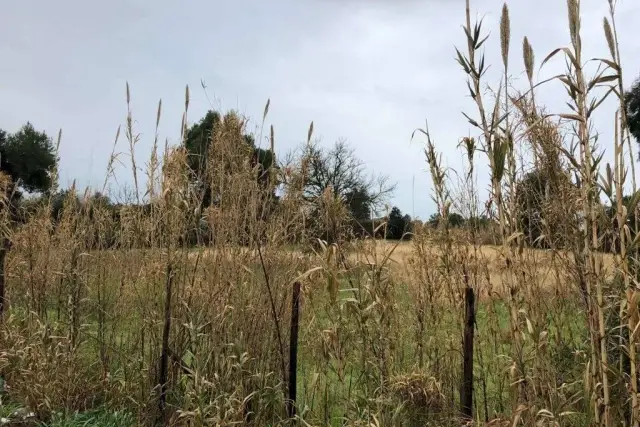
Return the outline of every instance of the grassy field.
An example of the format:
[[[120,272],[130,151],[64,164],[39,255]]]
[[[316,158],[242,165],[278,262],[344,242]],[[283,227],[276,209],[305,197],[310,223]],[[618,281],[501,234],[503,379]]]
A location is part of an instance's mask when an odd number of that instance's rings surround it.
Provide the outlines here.
[[[562,273],[563,267],[571,263],[571,254],[565,251],[555,251],[526,248],[525,251],[523,268],[536,272],[535,277],[531,278],[530,286],[556,290],[572,285],[566,282],[567,276]],[[416,247],[409,241],[378,241],[374,243],[365,243],[364,259],[372,261],[384,259],[385,254],[390,254],[388,262],[395,272],[401,275],[411,274],[411,265],[416,262]],[[502,277],[506,269],[504,253],[504,248],[496,245],[479,245],[476,249],[469,245],[465,250],[476,251],[476,255],[484,264],[488,272],[489,277],[484,286],[480,286],[478,290],[481,294],[497,291],[499,286],[504,283]],[[601,254],[603,275],[610,280],[616,270],[616,261],[614,255],[607,253]],[[426,244],[426,252],[432,256],[436,256],[442,253],[442,247],[431,241]],[[364,256],[352,255],[354,259],[362,260]],[[499,291],[504,293],[504,288]],[[411,281],[410,276],[407,280]]]
[[[457,414],[461,359],[460,349],[463,321],[461,264],[448,266],[438,245],[418,239],[412,242],[380,241],[357,245],[346,253],[344,264],[337,263],[339,248],[333,245],[311,254],[289,248],[260,248],[266,267],[263,272],[258,251],[225,247],[201,250],[177,250],[172,261],[174,284],[171,334],[171,389],[167,402],[177,424],[189,419],[208,424],[219,418],[240,419],[252,412],[270,419],[282,416],[282,359],[277,330],[284,336],[283,351],[287,360],[291,286],[297,277],[303,284],[298,364],[298,405],[300,418],[312,424],[339,425],[350,420],[382,418],[386,423],[419,425],[426,420],[446,419]],[[95,411],[96,406],[110,409],[91,414],[99,420],[115,410],[128,415],[110,422],[144,421],[145,414],[156,412],[158,390],[153,385],[162,351],[163,303],[167,277],[167,254],[157,250],[95,251],[78,254],[75,279],[80,285],[76,312],[69,312],[70,282],[59,273],[74,254],[53,248],[48,261],[42,248],[32,255],[20,244],[12,251],[8,278],[13,308],[5,321],[2,358],[11,403],[25,405],[43,417],[58,412],[66,415],[51,424],[90,419],[72,412]],[[545,251],[528,251],[532,264],[545,266],[545,275],[527,290],[521,308],[523,346],[520,360],[512,359],[512,328],[497,247],[477,247],[476,270],[478,296],[475,364],[477,416],[489,419],[511,410],[513,370],[520,369],[532,376],[544,375],[556,393],[581,377],[587,335],[577,293],[563,279],[556,287],[548,277],[559,276]],[[39,265],[49,261],[48,278],[35,275],[29,264]],[[277,315],[273,316],[264,277],[268,277]],[[448,255],[473,253],[467,244]],[[22,292],[20,282],[32,291]]]

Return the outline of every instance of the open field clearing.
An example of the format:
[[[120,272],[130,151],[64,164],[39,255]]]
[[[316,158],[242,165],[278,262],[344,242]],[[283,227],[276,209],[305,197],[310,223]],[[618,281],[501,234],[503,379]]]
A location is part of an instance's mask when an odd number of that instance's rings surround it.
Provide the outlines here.
[[[417,258],[426,255],[436,259],[444,249],[435,242],[427,241],[422,248],[424,252],[418,252],[414,242],[408,241],[376,240],[367,240],[343,247],[346,256],[355,266],[384,264],[398,281],[410,284],[414,282],[414,271],[412,266],[422,261]],[[531,287],[540,287],[549,291],[562,291],[563,287],[574,285],[567,282],[566,267],[572,263],[572,254],[565,251],[554,251],[526,248],[523,253],[524,270],[536,272],[527,284]],[[506,266],[502,254],[503,248],[495,245],[482,245],[475,248],[471,245],[466,244],[459,250],[475,253],[482,266],[489,274],[488,279],[479,286],[477,290],[480,294],[485,296],[490,292],[504,292]],[[204,262],[222,262],[225,257],[231,256],[236,257],[238,253],[258,258],[258,251],[242,247],[223,255],[212,249],[203,248],[190,251],[189,256],[192,260],[200,259]],[[306,260],[313,263],[313,259],[323,260],[322,251],[318,249],[307,251],[300,248],[291,247],[287,249],[290,253],[292,261]],[[616,270],[616,260],[612,254],[602,253],[602,272],[610,281]],[[299,271],[298,275],[303,275],[305,271]]]
[[[459,348],[464,325],[463,288],[459,266],[448,268],[432,243],[427,257],[414,249],[416,242],[376,242],[377,256],[370,246],[347,251],[347,267],[336,261],[336,245],[312,252],[265,246],[255,250],[230,246],[176,250],[170,260],[166,251],[154,249],[108,250],[75,253],[74,246],[47,246],[68,239],[55,234],[43,242],[38,231],[25,229],[10,254],[7,279],[12,314],[5,319],[7,326],[0,361],[14,373],[6,376],[11,396],[43,415],[58,407],[93,408],[106,402],[134,417],[136,411],[126,402],[133,395],[153,413],[158,391],[148,385],[158,373],[157,368],[162,352],[165,295],[168,279],[174,287],[168,375],[183,397],[173,396],[175,407],[188,408],[191,393],[207,396],[207,410],[216,413],[228,404],[244,411],[276,398],[274,412],[285,403],[271,394],[282,388],[280,343],[276,331],[289,336],[291,285],[296,278],[303,283],[298,358],[298,403],[310,416],[332,423],[367,405],[390,409],[406,399],[420,399],[404,410],[416,419],[445,415],[458,390],[445,388],[457,380],[461,362]],[[542,369],[543,364],[553,363],[560,371],[555,375],[580,375],[586,333],[577,288],[536,286],[532,280],[522,292],[522,320],[533,329],[521,331],[527,354],[524,369]],[[498,264],[497,248],[481,247],[478,252],[479,264],[487,265],[494,293],[488,294],[483,273],[477,274],[477,293],[482,296],[477,308],[476,372],[482,385],[480,405],[491,414],[506,410],[511,393],[510,380],[503,370],[517,365],[507,355],[512,342],[509,309]],[[381,379],[377,375],[386,375],[388,402],[370,403],[368,389]],[[543,332],[553,350],[541,359],[534,345]],[[234,397],[238,386],[264,391],[239,400]],[[199,383],[190,375],[222,375],[217,382]],[[74,276],[62,273],[68,262],[75,262]],[[268,377],[255,376],[256,370],[268,369]],[[69,311],[69,298],[77,298],[74,311]],[[236,385],[231,389],[223,388],[225,381]],[[531,251],[537,257],[544,257],[544,251]],[[385,255],[395,247],[394,253],[384,262]],[[417,391],[425,394],[419,398],[410,396]],[[176,417],[197,417],[179,412]],[[285,360],[289,344],[284,342]],[[271,300],[277,314],[273,316]]]
[[[526,248],[523,253],[523,269],[535,272],[535,276],[530,278],[527,284],[532,287],[537,286],[550,291],[560,291],[566,286],[573,286],[567,280],[566,269],[572,262],[572,254],[565,251],[554,252],[549,250],[530,249]],[[380,262],[388,256],[388,264],[390,269],[409,283],[412,282],[412,265],[420,261],[415,258],[425,254],[416,250],[415,244],[411,242],[383,241],[376,241],[375,244],[371,242],[359,245],[354,253],[350,254],[350,258],[360,263],[373,263]],[[495,245],[483,245],[475,248],[471,245],[464,245],[461,251],[476,252],[475,256],[480,260],[483,267],[488,271],[489,279],[477,290],[483,294],[489,290],[497,292],[505,283],[504,273],[507,269],[502,254],[503,248]],[[613,255],[606,253],[601,254],[602,262],[602,273],[611,280],[616,270],[616,261]],[[444,249],[435,242],[427,241],[424,248],[426,253],[433,257],[437,257]]]

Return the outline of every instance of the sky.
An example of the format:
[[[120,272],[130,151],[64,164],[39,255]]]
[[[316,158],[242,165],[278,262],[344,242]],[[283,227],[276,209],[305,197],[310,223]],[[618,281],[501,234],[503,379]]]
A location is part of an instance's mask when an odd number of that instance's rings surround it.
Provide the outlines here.
[[[369,171],[388,176],[398,186],[391,203],[407,213],[426,219],[436,209],[431,198],[432,185],[423,153],[424,139],[411,139],[412,131],[429,123],[429,129],[446,166],[461,172],[462,154],[457,145],[460,137],[477,135],[461,113],[475,114],[474,104],[468,95],[465,75],[455,60],[454,46],[466,46],[462,25],[465,11],[464,0],[210,0],[174,1],[112,0],[108,2],[23,0],[0,3],[0,127],[12,133],[27,121],[54,136],[62,128],[60,176],[61,185],[91,186],[101,190],[118,126],[124,124],[127,112],[125,84],[130,83],[135,131],[141,135],[135,151],[140,164],[147,160],[154,140],[156,109],[161,98],[163,107],[159,136],[173,144],[178,143],[186,84],[190,87],[189,123],[199,120],[209,108],[235,109],[252,119],[251,129],[259,128],[266,99],[272,100],[266,123],[275,127],[277,153],[286,153],[305,141],[310,122],[314,121],[314,135],[324,147],[344,138],[367,165]],[[563,0],[511,0],[511,62],[515,85],[523,84],[522,37],[528,36],[536,55],[536,79],[543,79],[564,71],[564,60],[558,56],[539,71],[539,64],[554,48],[569,45],[566,4]],[[639,0],[617,0],[617,23],[627,87],[640,73],[640,40],[633,28],[640,14]],[[486,63],[491,64],[486,83],[496,86],[500,79],[499,19],[503,2],[496,0],[472,0],[472,17],[483,19],[485,32],[491,35],[485,45]],[[608,13],[608,0],[582,0],[582,35],[586,58],[609,57],[601,22]],[[567,112],[566,93],[558,81],[542,86],[538,100],[547,104],[551,112]],[[615,100],[606,101],[594,120],[604,148],[611,144]],[[479,167],[479,185],[487,190],[486,167]],[[129,174],[120,169],[116,186],[129,183]],[[116,151],[128,151],[125,139],[121,137]],[[605,160],[611,159],[610,149],[605,152]]]

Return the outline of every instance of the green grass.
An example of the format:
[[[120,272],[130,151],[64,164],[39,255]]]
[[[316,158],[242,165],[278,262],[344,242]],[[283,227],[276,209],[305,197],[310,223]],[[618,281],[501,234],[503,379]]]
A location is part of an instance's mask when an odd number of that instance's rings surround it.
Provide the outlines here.
[[[131,427],[136,425],[135,418],[130,414],[125,412],[111,411],[105,408],[101,408],[92,411],[73,414],[69,416],[65,416],[61,414],[55,415],[51,422],[40,425],[43,427]]]
[[[433,376],[442,382],[449,411],[458,408],[459,391],[455,387],[460,375],[463,307],[446,300],[425,301],[424,366],[418,367],[418,356],[415,291],[404,277],[397,281],[378,281],[363,267],[351,269],[349,280],[341,276],[336,301],[332,301],[323,281],[316,282],[317,288],[306,294],[302,305],[298,361],[298,412],[311,421],[323,420],[324,425],[342,425],[345,419],[361,419],[376,410],[389,415],[402,403],[397,394],[380,391],[382,381],[415,374]],[[504,300],[483,298],[478,301],[475,353],[476,408],[484,416],[485,405],[491,417],[510,412],[511,391],[507,372],[512,349],[509,306]],[[100,284],[103,301],[109,314],[105,320],[105,330],[115,332],[108,340],[106,367],[112,377],[122,376],[130,394],[145,388],[144,375],[139,376],[138,366],[154,368],[156,361],[142,360],[136,342],[144,320],[139,307],[145,297],[149,307],[152,301],[162,308],[160,296],[162,280],[148,276],[135,284],[137,288],[150,291],[119,304],[116,312],[113,307],[122,283],[107,275]],[[524,340],[528,367],[531,371],[536,351],[532,336],[545,329],[549,337],[549,352],[542,357],[552,361],[559,376],[571,382],[580,377],[582,368],[574,354],[583,349],[586,338],[585,324],[579,301],[573,299],[552,297],[545,301],[544,310],[533,304],[528,307],[537,312],[528,314],[534,323],[535,333]],[[104,399],[95,399],[89,406],[99,409],[75,414],[57,415],[46,426],[113,426],[136,425],[131,413],[115,412],[125,404],[121,399],[110,403],[106,394]],[[97,310],[94,305],[87,305],[81,315],[81,323],[76,352],[78,368],[99,379],[101,365]],[[323,333],[338,330],[339,351],[323,356]],[[66,311],[57,321],[57,312],[48,310],[48,321],[56,335],[65,335]],[[381,347],[386,352],[387,370],[383,379],[378,361]],[[181,408],[184,389],[177,386],[171,404]],[[11,312],[25,324],[30,315],[24,308],[17,307]],[[97,301],[97,286],[88,286],[87,300],[93,304]],[[257,265],[251,265],[252,272],[258,277],[262,274]],[[413,414],[408,412],[403,418],[412,419]],[[52,410],[62,410],[60,404]]]

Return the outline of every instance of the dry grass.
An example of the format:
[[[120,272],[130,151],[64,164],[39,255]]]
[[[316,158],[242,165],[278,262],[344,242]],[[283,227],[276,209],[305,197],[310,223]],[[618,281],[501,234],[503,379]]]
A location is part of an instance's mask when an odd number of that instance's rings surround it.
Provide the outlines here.
[[[571,286],[570,279],[563,271],[571,261],[571,254],[566,251],[559,251],[525,248],[525,269],[537,272],[530,285],[551,291],[560,291],[567,286]],[[353,260],[363,260],[363,254],[367,254],[364,258],[373,262],[384,259],[386,254],[389,254],[389,266],[400,275],[404,276],[407,283],[411,283],[411,265],[417,263],[414,245],[411,241],[398,242],[392,241],[366,242],[364,252],[357,252],[350,255]],[[482,245],[477,248],[477,256],[486,264],[490,277],[489,282],[497,285],[503,283],[502,279],[505,269],[502,247],[493,245]],[[603,254],[603,274],[611,280],[616,270],[616,261],[613,254]],[[435,258],[441,255],[442,247],[433,242],[428,248],[431,255]],[[486,289],[479,288],[480,293],[486,296]],[[474,246],[467,244],[465,250],[471,250]],[[496,289],[493,285],[490,290],[495,291]],[[505,292],[506,288],[500,291]]]
[[[19,223],[7,213],[8,197],[2,197],[1,233],[13,245],[6,255],[7,308],[0,327],[0,375],[7,384],[0,407],[26,407],[42,422],[67,422],[76,412],[121,414],[122,424],[187,426],[232,425],[446,426],[461,423],[540,426],[637,425],[640,421],[637,388],[636,331],[639,323],[638,248],[635,239],[639,192],[623,205],[625,158],[632,154],[622,108],[616,115],[615,165],[598,165],[598,148],[591,137],[592,96],[602,96],[611,82],[622,89],[622,76],[598,71],[590,81],[581,61],[579,1],[567,1],[571,47],[555,53],[566,55],[569,68],[558,80],[567,87],[573,113],[561,115],[563,122],[552,121],[536,98],[533,48],[526,39],[522,45],[527,78],[524,88],[498,87],[486,92],[483,31],[467,1],[464,46],[456,55],[467,79],[475,113],[466,115],[478,134],[461,141],[466,164],[454,186],[427,129],[420,131],[427,139],[425,154],[434,185],[433,196],[441,219],[437,228],[416,228],[410,242],[351,241],[347,206],[330,188],[311,201],[305,194],[310,159],[304,155],[284,168],[259,169],[249,158],[243,118],[232,112],[224,116],[209,136],[210,148],[197,160],[206,166],[196,175],[188,166],[193,160],[183,144],[160,151],[156,139],[148,162],[134,159],[138,136],[129,110],[125,133],[135,185],[128,203],[116,212],[72,188],[58,218],[51,215],[54,199],[46,196]],[[495,246],[482,245],[481,230],[472,224],[456,231],[448,222],[454,207],[476,219],[487,213]],[[509,8],[502,9],[500,41],[505,82],[513,65]],[[303,285],[298,341],[290,344],[292,294],[295,281]],[[604,72],[619,69],[613,5],[605,29],[611,55]],[[490,194],[479,194],[476,164],[480,154],[490,166]],[[289,359],[297,347],[296,416],[291,416]],[[533,170],[546,179],[537,187],[522,184]],[[118,157],[114,152],[105,185],[110,181]],[[187,89],[182,127],[186,130],[189,100]],[[473,391],[473,401],[462,404],[463,391]],[[609,198],[609,212],[600,205],[601,195]],[[307,136],[306,149],[313,136],[313,123]],[[270,146],[277,149],[272,128]],[[318,239],[331,235],[333,243]]]

